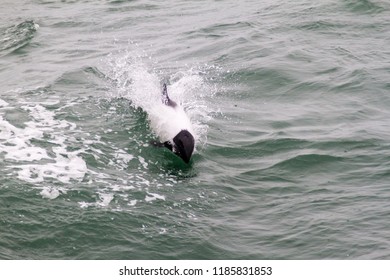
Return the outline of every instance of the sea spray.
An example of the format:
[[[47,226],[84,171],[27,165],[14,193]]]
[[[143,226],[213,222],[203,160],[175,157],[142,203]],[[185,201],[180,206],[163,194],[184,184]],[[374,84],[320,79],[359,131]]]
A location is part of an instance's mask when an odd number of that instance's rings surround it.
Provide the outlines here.
[[[112,87],[108,94],[109,99],[124,98],[130,101],[131,106],[135,108],[140,108],[148,114],[155,114],[155,109],[157,104],[161,103],[161,97],[162,83],[166,81],[169,85],[169,95],[172,99],[181,104],[189,117],[193,126],[197,143],[197,148],[202,147],[207,143],[208,122],[212,119],[212,114],[218,110],[216,105],[212,103],[212,99],[218,90],[212,82],[208,78],[207,73],[219,68],[207,65],[189,67],[185,70],[177,70],[173,72],[169,69],[164,68],[153,61],[149,55],[142,51],[136,50],[133,51],[127,50],[114,54],[110,54],[106,59],[105,63],[108,67],[107,72],[107,76],[112,82]]]

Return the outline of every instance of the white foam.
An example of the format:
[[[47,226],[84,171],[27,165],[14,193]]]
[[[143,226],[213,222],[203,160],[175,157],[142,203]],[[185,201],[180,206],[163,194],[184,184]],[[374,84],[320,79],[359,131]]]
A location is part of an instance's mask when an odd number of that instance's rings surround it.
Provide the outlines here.
[[[0,108],[3,108],[8,106],[9,104],[5,101],[1,99],[0,100]]]
[[[66,194],[66,192],[63,188],[51,187],[43,187],[42,191],[39,193],[41,194],[43,198],[54,199],[61,195],[62,194]]]
[[[137,204],[137,200],[132,200],[127,204],[130,206],[135,206]]]
[[[82,201],[83,202],[79,202],[80,208],[86,208],[92,205],[95,205],[90,203],[89,203]]]
[[[72,180],[77,181],[81,181],[84,177],[88,169],[84,160],[80,157],[70,154],[67,157],[57,154],[53,162],[48,163],[44,164],[31,164],[17,165],[11,166],[15,168],[20,169],[17,173],[17,177],[21,180],[31,183],[38,183],[43,182],[49,178],[55,179],[62,183],[67,184],[71,182]]]
[[[145,170],[146,169],[148,168],[148,164],[145,159],[146,158],[141,157],[143,156],[138,156],[138,159],[141,164]]]
[[[146,198],[145,196],[145,201],[148,202],[150,202],[158,199],[160,200],[164,200],[165,202],[165,196],[154,193],[149,193],[148,191]]]
[[[134,156],[121,149],[118,149],[114,155],[117,161],[117,164],[122,168],[126,168],[129,162],[134,159]]]
[[[49,178],[55,179],[65,184],[69,184],[72,180],[81,181],[88,170],[85,162],[79,155],[82,151],[67,152],[66,139],[63,132],[64,129],[70,130],[74,130],[77,125],[63,120],[56,120],[54,112],[48,110],[40,104],[29,103],[20,107],[28,113],[30,120],[24,123],[24,128],[17,127],[5,120],[0,115],[0,153],[5,153],[4,158],[19,164],[10,165],[16,170],[17,177],[21,180],[31,183],[40,183]],[[51,143],[55,147],[41,147],[32,140],[40,140]],[[28,164],[23,163],[27,161],[32,163]]]
[[[98,193],[99,197],[99,201],[95,202],[84,202],[86,201],[79,202],[79,204],[81,208],[96,207],[108,207],[114,197],[114,194],[110,193]]]
[[[129,190],[131,190],[135,188],[132,184],[131,186],[127,181],[118,179],[123,184],[110,184],[109,186],[112,191],[117,192],[125,192]],[[105,183],[108,181],[101,181],[101,183]],[[98,180],[95,181],[98,182]]]
[[[110,193],[106,194],[108,193],[101,193],[100,195],[99,193],[100,202],[97,202],[97,206],[98,205],[102,207],[107,207],[113,199],[114,197],[114,195]]]
[[[30,141],[32,139],[37,139],[43,137],[43,131],[35,130],[28,126],[24,129],[18,128],[11,124],[0,116],[0,152],[5,153],[5,159],[17,161],[23,160],[24,161],[31,161],[40,160],[48,157],[45,149],[32,145]]]

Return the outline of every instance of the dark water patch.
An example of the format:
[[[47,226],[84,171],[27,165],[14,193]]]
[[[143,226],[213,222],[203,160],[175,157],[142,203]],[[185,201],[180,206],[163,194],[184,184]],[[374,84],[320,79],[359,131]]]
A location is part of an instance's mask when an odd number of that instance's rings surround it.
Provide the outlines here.
[[[358,70],[354,70],[351,72],[349,71],[343,74],[342,74],[340,78],[335,80],[334,83],[335,84],[331,89],[332,92],[354,92],[358,93],[360,91],[364,88],[366,83],[365,82],[369,77],[367,72],[363,69],[356,69]]]
[[[324,154],[313,154],[309,154],[297,155],[280,161],[268,168],[269,171],[273,169],[289,173],[294,172],[298,172],[294,175],[310,174],[312,172],[318,172],[325,173],[331,167],[336,168],[336,166],[341,166],[345,159],[340,156],[335,156]]]
[[[111,1],[108,3],[111,7],[108,7],[108,12],[117,12],[124,13],[122,12],[147,11],[155,11],[159,9],[160,9],[160,5],[153,4],[149,3],[139,3],[139,1],[130,0],[126,0],[122,1],[118,0],[120,1]]]
[[[239,22],[232,23],[220,24],[216,24],[206,27],[200,29],[196,31],[190,31],[185,34],[189,35],[193,35],[197,37],[197,36],[202,35],[208,37],[214,37],[218,38],[220,37],[231,36],[231,32],[238,31],[242,31],[244,28],[247,32],[249,30],[248,29],[252,28],[252,24],[249,22],[245,22],[237,21]]]
[[[250,84],[254,88],[261,88],[264,95],[272,95],[275,91],[284,87],[288,87],[296,83],[296,80],[290,75],[287,72],[280,69],[268,67],[261,67],[263,68],[251,69],[242,69],[231,74],[243,84]]]
[[[250,158],[256,158],[260,156],[262,150],[261,149],[257,149],[255,150],[251,148],[249,149],[245,149],[244,150],[242,146],[238,146],[234,147],[209,147],[208,149],[208,153],[213,154],[213,156],[218,157],[218,156],[222,158],[223,157],[227,155],[229,155],[229,159],[235,158],[239,158],[243,157]]]
[[[339,72],[342,68],[340,67],[329,67],[329,68],[322,70],[317,71],[316,74],[319,75],[324,75],[331,74]]]
[[[11,26],[7,27],[0,27],[0,57],[5,55],[10,54],[26,46],[30,43],[34,36],[34,35],[38,28],[38,25],[32,20],[28,20],[16,25]]]
[[[70,90],[71,92],[77,91],[77,95],[79,98],[81,94],[88,89],[92,89],[96,92],[92,95],[97,98],[101,97],[103,98],[108,90],[109,84],[111,81],[108,77],[97,68],[95,67],[86,66],[86,67],[65,72],[59,77],[55,80],[51,86],[55,91],[62,91],[67,90],[69,95]],[[79,55],[78,51],[76,55]]]
[[[41,98],[49,97],[49,96],[54,94],[55,93],[53,89],[52,90],[52,85],[44,85],[46,86],[42,86],[35,88],[24,90],[20,93],[20,94],[28,100],[30,98],[43,97]]]
[[[18,254],[14,254],[9,258],[24,258],[35,252],[33,259],[53,258],[88,259],[93,255],[95,259],[112,259],[179,258],[185,255],[190,258],[195,258],[187,248],[195,248],[204,240],[203,227],[198,228],[201,222],[191,218],[191,213],[174,203],[164,210],[160,208],[166,203],[145,204],[140,208],[136,208],[129,212],[113,212],[100,208],[89,208],[74,212],[72,207],[63,202],[57,200],[56,203],[49,201],[44,205],[49,219],[41,221],[40,228],[27,228],[30,233],[28,239],[19,241],[23,246],[19,247]],[[69,197],[75,196],[84,201],[83,195],[77,192],[69,192]],[[199,251],[196,256],[202,258],[202,251],[209,245],[204,248],[200,245]],[[63,211],[67,209],[68,215],[57,215]],[[27,227],[23,224],[18,230],[22,230]],[[123,225],[120,227],[116,227],[117,222]],[[112,251],[113,246],[119,250]],[[9,241],[7,246],[13,245]],[[57,244],[62,244],[60,249]],[[194,206],[193,202],[187,202]],[[111,249],[107,250],[107,244]],[[175,210],[171,211],[172,206]]]
[[[261,150],[264,155],[268,155],[272,154],[285,152],[287,151],[304,149],[306,147],[310,144],[310,142],[302,139],[286,138],[282,138],[280,139],[270,139],[259,141],[257,142],[243,147],[246,148],[251,149],[256,148],[261,149]]]
[[[28,186],[24,185],[14,185],[7,188],[3,185],[0,191],[0,202],[1,208],[5,207],[7,208],[0,211],[7,211],[8,215],[2,221],[2,228],[8,230],[0,239],[0,243],[4,243],[4,248],[10,248],[8,247],[18,248],[17,252],[13,250],[4,255],[3,259],[17,259],[22,258],[31,259],[32,255],[23,253],[25,242],[38,238],[36,234],[40,229],[43,224],[51,219],[50,212],[47,208],[39,204],[35,204],[37,197],[34,190]]]
[[[329,84],[322,81],[302,81],[304,82],[299,82],[291,85],[290,90],[289,88],[286,92],[287,95],[298,95],[302,96],[302,94],[310,94],[311,97],[315,96],[319,96],[325,92],[329,91],[330,89]]]
[[[108,2],[109,4],[118,5],[116,4],[120,5],[124,3],[125,3],[135,2],[137,0],[112,0]]]
[[[364,139],[360,140],[356,139],[355,140],[351,139],[337,139],[333,140],[317,141],[312,143],[311,147],[325,151],[327,150],[338,151],[341,153],[344,152],[344,153],[358,151],[363,151],[370,150],[378,148],[382,145],[381,142],[376,139]]]
[[[59,2],[58,1],[44,0],[34,0],[34,2],[35,2],[42,5],[54,4],[58,4],[56,7],[60,8],[66,5],[73,5],[77,3],[81,4],[92,3],[93,3],[93,0],[63,0]]]
[[[75,28],[79,29],[83,29],[83,27],[87,27],[96,24],[96,22],[90,21],[92,22],[82,21],[60,21],[62,22],[57,22],[52,25],[53,28],[64,29],[68,28],[75,29]]]
[[[101,79],[109,79],[109,77],[98,68],[97,67],[89,66],[84,68],[83,67],[83,71],[87,73],[90,73],[97,77]]]
[[[361,14],[366,14],[370,15],[374,14],[378,14],[385,11],[385,8],[380,5],[380,4],[373,1],[367,0],[346,0],[344,1],[346,9],[354,13]]]
[[[364,58],[364,56],[359,56],[354,49],[346,45],[344,46],[338,46],[334,48],[333,47],[331,51],[333,54],[334,52],[337,57],[341,58],[338,65],[342,65],[346,70],[356,70],[364,69],[362,66],[360,69],[356,67],[360,66],[359,65],[359,63],[365,63]]]
[[[309,51],[301,49],[298,49],[291,51],[287,56],[288,59],[292,59],[292,60],[304,63],[304,65],[307,65],[315,61],[316,60],[315,55],[314,53],[310,53]]]
[[[343,24],[332,22],[327,21],[323,20],[319,20],[317,21],[311,21],[299,24],[297,27],[299,29],[311,31],[323,31],[321,32],[328,31],[332,31],[340,29],[345,27],[345,25]]]

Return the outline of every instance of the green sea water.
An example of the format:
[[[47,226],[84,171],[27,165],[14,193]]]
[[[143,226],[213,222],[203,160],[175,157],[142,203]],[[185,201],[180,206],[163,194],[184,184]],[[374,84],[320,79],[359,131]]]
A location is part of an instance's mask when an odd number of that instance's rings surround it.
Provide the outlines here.
[[[262,1],[108,0],[104,1],[4,0],[0,7],[0,259],[390,259],[390,3],[384,0]],[[193,123],[197,141],[196,150],[188,166],[166,149],[157,148],[149,143],[157,138],[149,126],[147,109],[158,100],[162,82],[168,83],[171,97],[182,105]]]

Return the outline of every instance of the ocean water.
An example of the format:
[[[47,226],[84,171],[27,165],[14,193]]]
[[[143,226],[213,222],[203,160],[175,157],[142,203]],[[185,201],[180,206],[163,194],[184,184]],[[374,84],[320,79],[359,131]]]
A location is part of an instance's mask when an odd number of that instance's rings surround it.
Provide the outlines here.
[[[4,0],[0,5],[0,259],[390,259],[390,3],[384,0],[260,1],[108,0],[104,1]],[[195,154],[188,166],[168,150],[149,145],[155,136],[148,123],[148,109],[159,101],[162,82],[168,83],[171,98],[181,103],[193,123],[197,142]]]

